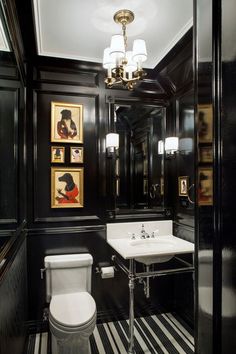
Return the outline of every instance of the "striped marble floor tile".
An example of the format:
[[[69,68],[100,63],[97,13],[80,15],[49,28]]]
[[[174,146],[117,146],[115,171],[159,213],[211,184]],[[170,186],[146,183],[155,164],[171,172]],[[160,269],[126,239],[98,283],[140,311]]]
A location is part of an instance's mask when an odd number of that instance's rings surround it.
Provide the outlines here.
[[[170,313],[164,313],[166,314],[155,315],[147,317],[143,317],[135,319],[135,352],[138,354],[146,354],[150,353],[161,354],[194,354],[194,340],[190,329],[187,325]],[[127,353],[128,343],[128,334],[129,330],[128,321],[124,320],[123,321],[111,322],[100,324],[97,325],[93,334],[90,339],[92,354],[123,354]],[[48,333],[43,332],[35,335],[31,335],[29,339],[28,352],[27,354],[50,354],[49,338]]]

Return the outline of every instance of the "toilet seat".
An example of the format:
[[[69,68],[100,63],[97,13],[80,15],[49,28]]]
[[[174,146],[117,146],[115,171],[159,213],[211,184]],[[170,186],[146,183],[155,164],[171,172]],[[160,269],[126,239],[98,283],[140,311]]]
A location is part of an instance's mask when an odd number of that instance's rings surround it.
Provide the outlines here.
[[[52,296],[49,309],[50,317],[50,321],[52,325],[64,331],[74,331],[86,329],[86,328],[91,326],[96,319],[96,305],[94,300],[92,296],[87,292],[79,292],[73,293],[63,294]]]

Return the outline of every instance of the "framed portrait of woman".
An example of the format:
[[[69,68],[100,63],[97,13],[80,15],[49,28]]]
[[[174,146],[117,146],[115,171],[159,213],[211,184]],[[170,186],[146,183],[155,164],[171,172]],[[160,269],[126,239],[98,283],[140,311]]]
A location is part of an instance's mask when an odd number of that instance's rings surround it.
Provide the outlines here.
[[[81,104],[77,104],[57,102],[51,102],[51,142],[74,143],[83,143],[83,107]]]
[[[83,186],[84,180],[83,178],[84,174],[84,168],[71,168],[51,167],[51,208],[82,208],[84,205],[84,184]]]

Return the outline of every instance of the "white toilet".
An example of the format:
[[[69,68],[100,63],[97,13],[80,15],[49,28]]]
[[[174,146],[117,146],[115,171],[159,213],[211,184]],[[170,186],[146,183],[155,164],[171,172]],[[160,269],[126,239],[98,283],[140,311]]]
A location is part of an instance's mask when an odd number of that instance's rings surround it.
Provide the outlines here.
[[[49,311],[49,320],[52,342],[52,354],[91,354],[89,338],[95,328],[96,320],[96,305],[94,299],[90,294],[91,290],[91,271],[93,260],[91,254],[71,254],[69,255],[58,255],[48,256],[44,258],[44,262],[46,270],[46,288],[47,302],[50,302]]]

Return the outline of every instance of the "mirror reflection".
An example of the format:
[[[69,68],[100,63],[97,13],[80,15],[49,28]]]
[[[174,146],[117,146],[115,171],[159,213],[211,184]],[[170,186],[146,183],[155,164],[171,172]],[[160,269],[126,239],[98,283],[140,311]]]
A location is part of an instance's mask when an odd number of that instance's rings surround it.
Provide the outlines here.
[[[12,68],[16,65],[15,62],[14,54],[11,49],[9,37],[1,3],[0,4],[0,81],[1,85],[0,102],[0,124],[1,128],[0,149],[0,161],[9,161],[8,165],[4,164],[4,169],[2,164],[1,174],[0,195],[0,213],[1,217],[0,224],[8,223],[9,218],[15,219],[15,210],[12,210],[9,200],[14,200],[16,196],[16,188],[15,183],[10,184],[9,181],[13,173],[16,152],[12,137],[15,133],[14,118],[14,108],[10,101],[8,92],[11,92],[7,80],[9,78]],[[4,250],[4,248],[10,238],[9,233],[1,232],[0,235],[0,255]],[[13,91],[12,95],[14,95]]]
[[[164,209],[164,163],[163,146],[165,119],[165,109],[157,106],[134,103],[130,105],[115,105],[114,114],[115,131],[119,134],[120,143],[115,165],[116,205],[116,209],[121,210],[160,209]]]

